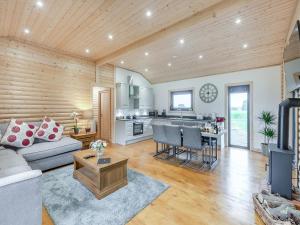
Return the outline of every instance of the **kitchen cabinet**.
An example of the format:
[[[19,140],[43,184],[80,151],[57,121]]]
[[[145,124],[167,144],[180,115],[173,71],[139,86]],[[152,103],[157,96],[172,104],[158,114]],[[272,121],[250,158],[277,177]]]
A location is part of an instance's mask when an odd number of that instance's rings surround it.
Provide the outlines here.
[[[129,109],[129,85],[124,83],[117,83],[116,86],[116,108],[119,109]]]
[[[142,109],[153,109],[154,105],[154,101],[153,90],[152,88],[144,87],[140,87],[139,94],[139,108]]]
[[[116,138],[115,140],[117,144],[125,145],[145,140],[150,139],[153,137],[152,124],[152,119],[150,118],[137,118],[139,119],[131,120],[116,120]],[[133,135],[133,124],[135,123],[143,123],[143,134]]]

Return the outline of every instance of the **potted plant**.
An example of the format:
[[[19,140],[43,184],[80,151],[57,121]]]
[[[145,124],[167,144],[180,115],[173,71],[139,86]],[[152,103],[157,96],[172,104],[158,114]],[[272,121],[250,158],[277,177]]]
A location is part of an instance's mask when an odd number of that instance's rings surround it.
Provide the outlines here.
[[[258,132],[264,136],[264,143],[261,143],[262,153],[267,156],[269,151],[268,152],[268,147],[270,143],[270,141],[276,137],[276,132],[273,126],[275,123],[276,118],[275,115],[270,112],[266,111],[262,111],[258,118],[264,125],[263,129],[260,131]]]
[[[72,111],[71,116],[73,119],[75,123],[75,124],[73,128],[75,134],[78,134],[80,129],[79,130],[78,123],[78,115],[80,115],[76,112],[73,112]]]

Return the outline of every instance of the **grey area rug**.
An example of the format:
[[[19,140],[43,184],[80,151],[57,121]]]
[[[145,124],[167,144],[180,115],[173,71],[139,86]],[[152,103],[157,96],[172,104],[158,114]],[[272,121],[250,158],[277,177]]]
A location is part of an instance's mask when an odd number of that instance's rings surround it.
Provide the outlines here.
[[[42,177],[42,187],[43,205],[47,208],[48,212],[56,225],[121,225],[125,224],[139,212],[148,205],[167,189],[168,185],[130,169],[128,169],[128,185],[100,200],[97,200],[92,193],[87,190],[84,186],[72,177],[73,170],[73,166],[67,166],[56,170],[44,173]]]

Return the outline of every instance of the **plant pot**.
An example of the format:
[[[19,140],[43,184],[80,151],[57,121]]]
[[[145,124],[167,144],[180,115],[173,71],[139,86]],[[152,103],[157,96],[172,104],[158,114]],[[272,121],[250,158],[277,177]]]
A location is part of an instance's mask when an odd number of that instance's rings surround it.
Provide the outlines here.
[[[77,127],[72,128],[74,129],[74,133],[77,134],[78,134],[80,129]]]
[[[261,148],[263,155],[268,156],[269,156],[269,151],[268,144],[265,143],[261,143]]]

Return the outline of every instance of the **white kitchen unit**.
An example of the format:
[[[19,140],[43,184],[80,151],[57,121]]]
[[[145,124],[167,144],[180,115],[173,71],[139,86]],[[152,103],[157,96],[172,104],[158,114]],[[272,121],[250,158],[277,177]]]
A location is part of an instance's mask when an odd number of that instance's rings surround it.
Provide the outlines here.
[[[129,109],[129,85],[124,83],[117,83],[116,86],[116,108],[119,109]]]
[[[152,110],[154,107],[154,98],[153,89],[148,87],[140,87],[139,92],[139,109],[147,109]]]
[[[125,145],[138,142],[144,140],[150,139],[153,137],[153,133],[151,123],[152,119],[150,118],[138,118],[140,119],[132,120],[116,120],[116,127],[115,136],[116,134],[115,140],[117,144]],[[143,134],[134,135],[133,129],[134,127],[134,123],[142,123],[143,125]]]

